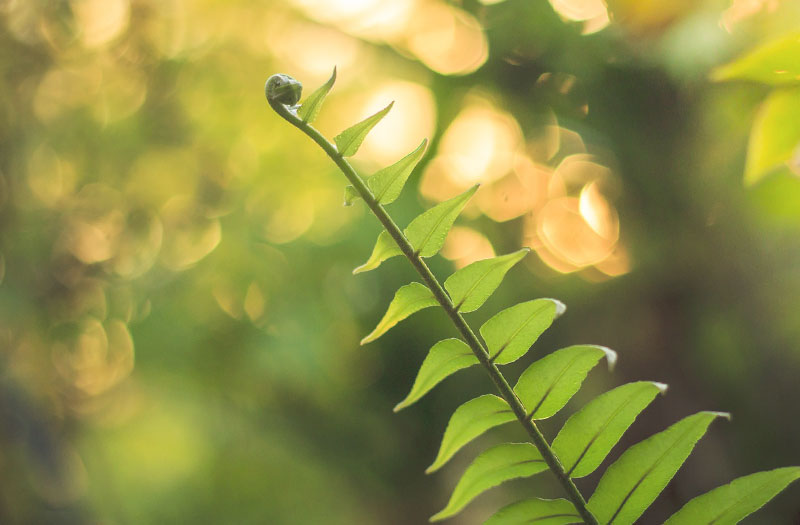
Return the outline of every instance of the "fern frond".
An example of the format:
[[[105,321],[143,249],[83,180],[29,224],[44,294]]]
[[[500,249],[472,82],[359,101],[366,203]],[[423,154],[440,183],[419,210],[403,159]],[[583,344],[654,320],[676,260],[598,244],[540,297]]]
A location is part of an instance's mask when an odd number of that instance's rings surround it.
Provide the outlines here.
[[[538,522],[631,525],[645,511],[675,474],[714,419],[728,414],[701,411],[629,448],[606,470],[588,504],[572,479],[588,475],[598,467],[634,420],[667,386],[652,382],[637,382],[618,387],[595,398],[567,420],[551,446],[535,423],[559,412],[579,389],[587,374],[604,356],[612,369],[617,355],[603,346],[579,345],[558,350],[535,361],[521,376],[513,389],[498,367],[521,358],[566,307],[554,299],[537,299],[512,306],[491,317],[480,329],[485,345],[461,315],[479,308],[498,287],[509,270],[527,254],[527,249],[474,263],[452,274],[442,285],[423,260],[438,253],[450,228],[478,187],[474,187],[423,212],[402,231],[382,206],[394,201],[424,153],[426,141],[397,162],[364,181],[345,158],[354,154],[370,130],[384,117],[393,104],[339,134],[332,143],[310,125],[335,80],[335,69],[330,81],[314,92],[299,110],[293,105],[300,97],[300,83],[285,75],[274,75],[265,85],[269,104],[282,117],[317,143],[339,168],[351,184],[345,190],[345,204],[351,204],[359,196],[383,226],[370,258],[353,273],[375,269],[386,259],[403,254],[425,283],[412,283],[399,289],[376,328],[361,343],[372,342],[400,321],[421,309],[440,305],[462,338],[441,340],[431,348],[407,397],[395,407],[395,412],[415,402],[448,376],[479,362],[496,385],[499,395],[485,394],[460,405],[450,419],[435,460],[425,472],[435,472],[468,443],[493,427],[517,420],[529,436],[531,443],[506,443],[490,448],[478,456],[460,478],[446,507],[431,518],[433,522],[455,515],[481,493],[512,478],[531,476],[546,469],[555,475],[569,500],[526,499],[503,508],[486,522],[492,525]],[[692,500],[667,523],[735,523],[757,509],[800,476],[800,468],[792,467],[746,476]]]

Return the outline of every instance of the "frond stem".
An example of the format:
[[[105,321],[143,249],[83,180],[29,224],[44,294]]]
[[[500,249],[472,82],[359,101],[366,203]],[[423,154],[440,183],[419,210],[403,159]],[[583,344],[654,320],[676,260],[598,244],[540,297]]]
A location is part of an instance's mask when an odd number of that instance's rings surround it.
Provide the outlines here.
[[[390,216],[383,206],[379,203],[365,183],[350,164],[338,151],[335,145],[327,140],[321,133],[297,116],[295,110],[268,97],[269,104],[281,117],[300,130],[321,147],[342,172],[414,267],[494,382],[502,398],[509,404],[515,415],[530,437],[530,441],[536,446],[550,470],[557,478],[583,520],[588,525],[599,525],[598,521],[589,510],[585,500],[577,487],[567,473],[534,421],[530,419],[524,406],[490,356],[487,350],[460,313],[445,290]]]

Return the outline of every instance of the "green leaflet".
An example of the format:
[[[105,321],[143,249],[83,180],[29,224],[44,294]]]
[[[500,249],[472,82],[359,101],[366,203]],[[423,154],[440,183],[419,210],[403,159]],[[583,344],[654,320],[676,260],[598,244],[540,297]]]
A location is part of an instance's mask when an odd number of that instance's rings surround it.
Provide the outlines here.
[[[367,185],[380,204],[388,204],[394,201],[399,196],[406,181],[421,158],[424,154],[428,139],[423,139],[422,143],[413,151],[392,165],[380,170],[366,180]],[[345,190],[345,206],[351,206],[360,196],[352,185],[346,185]]]
[[[430,257],[436,254],[444,244],[445,238],[456,218],[468,201],[477,190],[477,184],[465,192],[439,204],[424,212],[413,220],[404,231],[406,237],[416,252],[422,257]]]
[[[600,464],[641,412],[649,405],[658,393],[666,393],[667,386],[660,383],[641,381],[627,384],[616,388],[597,397],[568,419],[553,442],[552,447],[570,477],[577,478],[591,474]]]
[[[689,455],[697,442],[705,433],[711,422],[718,417],[729,417],[728,414],[716,412],[701,412],[685,418],[663,431],[631,447],[614,463],[605,472],[587,506],[601,524],[626,525],[633,524],[665,487]]]
[[[355,154],[366,136],[371,130],[389,111],[395,102],[392,102],[383,109],[340,133],[334,139],[337,148],[342,157],[348,157]]]
[[[529,443],[505,443],[493,447],[480,454],[466,470],[458,482],[448,503],[444,509],[430,518],[432,522],[442,520],[452,516],[459,512],[476,497],[487,490],[511,479],[531,476],[548,469],[537,448]]]
[[[459,370],[478,364],[478,360],[470,348],[461,339],[445,339],[435,344],[431,349],[423,362],[412,387],[406,398],[395,406],[394,411],[396,412],[414,403],[422,397],[445,378]]]
[[[449,200],[443,202],[424,212],[413,220],[404,231],[406,238],[421,257],[429,257],[436,254],[441,248],[450,228],[463,207],[479,186],[475,186],[468,191]],[[375,269],[384,261],[397,255],[401,255],[403,253],[385,229],[379,235],[370,257],[366,263],[354,269],[353,273],[355,274]]]
[[[800,467],[786,467],[741,477],[728,484],[712,490],[691,500],[666,521],[664,525],[733,525],[757,510],[783,490],[787,486],[800,477]]]
[[[351,206],[356,200],[360,198],[360,196],[355,188],[351,185],[346,185],[344,193],[344,201],[343,205],[346,207]]]
[[[360,344],[363,345],[375,340],[399,322],[416,312],[425,308],[438,304],[432,293],[427,287],[420,283],[413,282],[400,288],[396,293],[389,306],[387,311],[374,330],[361,340]]]
[[[484,525],[567,525],[584,523],[576,511],[572,503],[567,500],[561,499],[550,500],[533,498],[511,504],[501,509],[485,522]]]
[[[490,355],[495,363],[499,365],[511,363],[523,356],[543,332],[552,324],[553,320],[565,311],[563,303],[553,299],[537,299],[510,307],[496,314],[480,327],[480,332],[487,345]]]
[[[402,251],[388,232],[384,229],[379,235],[369,259],[363,264],[353,270],[353,274],[357,274],[375,269],[384,261],[398,255],[402,255]]]
[[[767,175],[781,168],[786,168],[788,162],[800,160],[800,88],[774,90],[767,98],[760,107],[753,125],[749,139],[747,157],[745,168],[745,184],[751,184],[757,182]]]
[[[470,312],[478,309],[499,286],[508,270],[529,253],[530,248],[524,248],[515,252],[506,255],[474,262],[455,272],[445,281],[444,286],[450,295],[457,311]]]
[[[388,204],[394,201],[400,194],[406,181],[421,158],[424,154],[427,143],[427,139],[423,139],[420,145],[413,151],[395,163],[378,171],[372,176],[367,179],[367,184],[378,202],[381,204]]]
[[[437,470],[442,466],[457,452],[468,443],[490,429],[500,425],[514,420],[515,416],[506,402],[498,396],[487,394],[471,400],[463,404],[455,410],[449,421],[442,440],[438,454],[432,465],[427,468],[425,472],[429,474]]]
[[[521,375],[514,389],[532,419],[542,419],[549,418],[560,410],[579,389],[589,370],[594,367],[601,358],[605,356],[611,369],[616,361],[616,353],[602,346],[588,345],[575,345],[554,352],[530,365]]]
[[[312,123],[316,118],[320,111],[325,98],[335,83],[337,71],[335,66],[333,72],[328,81],[313,92],[300,107],[297,112],[298,116],[306,123]]]
[[[711,76],[714,81],[734,80],[738,79],[755,81],[773,85],[800,84],[800,33],[795,33],[767,43],[757,48],[736,60],[714,70]]]

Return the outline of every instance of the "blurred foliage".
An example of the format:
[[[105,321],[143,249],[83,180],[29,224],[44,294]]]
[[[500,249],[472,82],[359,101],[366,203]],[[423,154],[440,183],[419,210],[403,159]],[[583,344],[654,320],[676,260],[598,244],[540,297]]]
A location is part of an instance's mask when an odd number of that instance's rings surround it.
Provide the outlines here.
[[[769,95],[758,111],[750,137],[745,173],[745,182],[752,184],[777,171],[789,175],[800,175],[800,106],[800,54],[800,34],[793,33],[762,45],[739,59],[714,71],[713,78],[720,80],[749,80],[780,87]]]
[[[411,179],[424,199],[407,190],[392,207],[400,222],[480,181],[480,191],[432,267],[442,277],[473,260],[529,245],[538,254],[471,319],[478,323],[511,302],[543,296],[561,298],[570,309],[538,343],[548,349],[593,340],[617,349],[621,359],[615,377],[593,374],[572,408],[611,386],[637,376],[671,383],[669,399],[655,403],[623,440],[624,447],[697,409],[730,410],[733,422],[712,432],[643,520],[660,523],[684,501],[738,475],[799,462],[800,425],[793,396],[800,367],[800,231],[800,183],[791,168],[767,175],[745,190],[741,183],[748,137],[770,87],[745,82],[709,83],[710,71],[765,42],[797,31],[800,4],[786,0],[696,2],[471,0],[232,2],[173,0],[1,0],[0,37],[0,523],[422,523],[444,500],[465,462],[455,465],[452,477],[421,478],[452,409],[490,386],[479,369],[443,382],[416,410],[392,417],[430,343],[448,335],[440,312],[429,310],[386,336],[376,349],[357,346],[397,288],[414,277],[402,261],[387,261],[379,271],[353,277],[350,269],[365,259],[379,229],[358,204],[342,209],[343,181],[314,146],[267,111],[262,83],[271,72],[286,71],[310,86],[322,84],[336,64],[341,76],[317,123],[329,137],[348,126],[344,111],[368,115],[395,99],[394,110],[374,130],[355,159],[367,174],[395,161],[429,136],[432,149]],[[524,488],[513,484],[473,504],[457,523],[477,523],[501,502]],[[774,523],[800,520],[797,498],[784,494],[757,518]],[[776,129],[797,124],[776,111]],[[588,491],[598,479],[590,475],[580,486]]]

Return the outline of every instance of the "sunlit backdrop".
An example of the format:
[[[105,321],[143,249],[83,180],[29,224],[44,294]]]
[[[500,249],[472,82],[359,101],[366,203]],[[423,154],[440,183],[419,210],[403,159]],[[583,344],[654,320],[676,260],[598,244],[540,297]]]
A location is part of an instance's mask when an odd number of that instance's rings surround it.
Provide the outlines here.
[[[368,348],[357,345],[383,312],[393,291],[415,277],[399,258],[366,275],[352,276],[351,269],[365,260],[379,228],[360,203],[343,208],[344,180],[315,146],[272,114],[264,100],[263,83],[274,71],[292,74],[312,90],[338,68],[338,79],[317,124],[328,137],[395,100],[394,108],[367,139],[353,162],[365,175],[401,158],[428,136],[430,148],[392,212],[404,224],[425,208],[481,183],[432,268],[442,276],[470,262],[528,246],[534,251],[472,320],[477,324],[511,302],[542,296],[559,297],[569,311],[539,343],[543,352],[582,341],[608,345],[621,354],[617,372],[593,374],[572,409],[599,392],[633,378],[670,382],[670,394],[644,415],[623,442],[629,444],[698,409],[729,410],[734,421],[715,429],[644,520],[659,523],[688,498],[744,474],[799,462],[800,421],[794,399],[800,364],[800,180],[786,173],[745,188],[741,181],[749,130],[766,87],[747,83],[713,84],[708,72],[765,39],[798,28],[800,5],[789,0],[681,1],[599,0],[295,0],[284,2],[157,0],[0,0],[0,523],[142,523],[421,524],[443,504],[467,459],[461,457],[440,476],[423,475],[453,408],[491,386],[478,369],[449,380],[415,408],[393,415],[429,345],[452,332],[439,312],[420,314]],[[514,494],[557,495],[549,482],[514,483],[477,501],[452,523],[478,523]],[[800,519],[797,492],[779,499],[760,519]],[[522,440],[517,428],[494,433]]]

